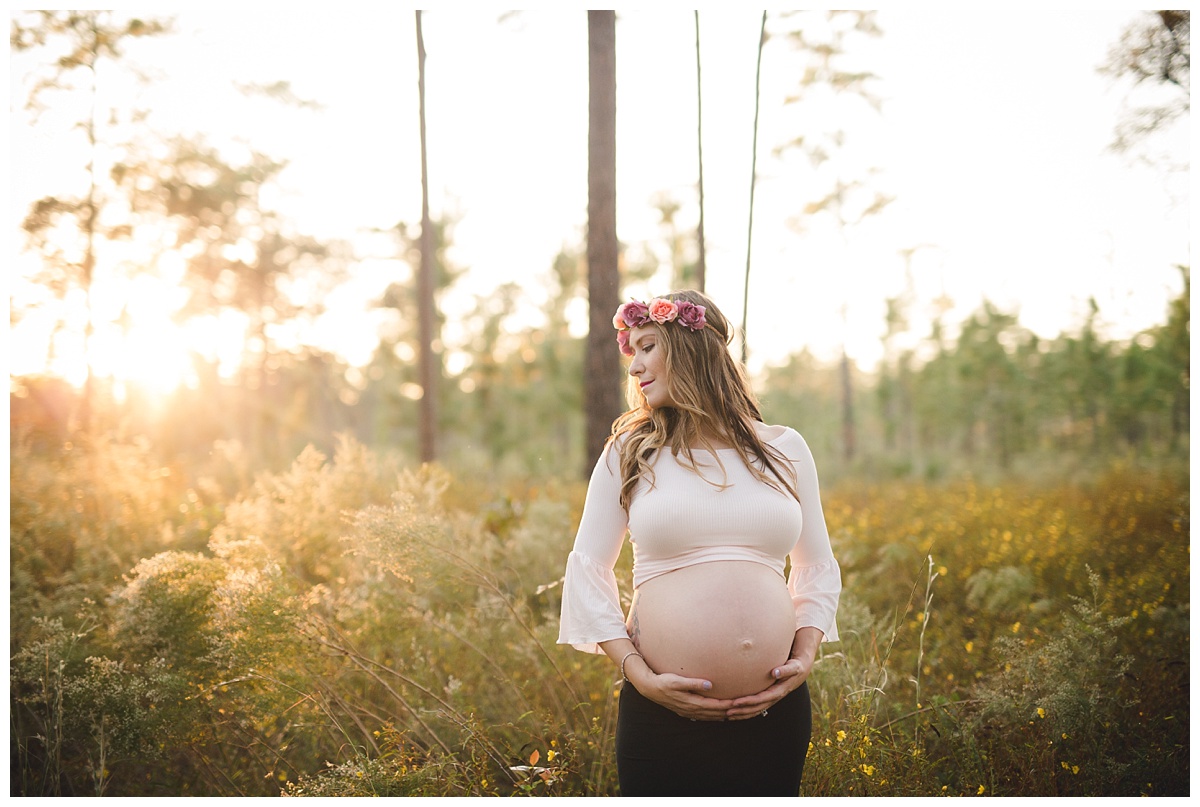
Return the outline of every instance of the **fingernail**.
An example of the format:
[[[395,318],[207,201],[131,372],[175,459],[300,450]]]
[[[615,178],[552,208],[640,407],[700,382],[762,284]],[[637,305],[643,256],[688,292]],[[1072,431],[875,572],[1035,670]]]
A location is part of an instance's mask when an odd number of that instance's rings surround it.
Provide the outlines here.
[[[711,682],[707,681],[704,681],[702,687],[705,691],[711,690],[712,686]]]
[[[773,670],[773,677],[775,678],[779,678],[781,674],[781,669],[777,668]]]

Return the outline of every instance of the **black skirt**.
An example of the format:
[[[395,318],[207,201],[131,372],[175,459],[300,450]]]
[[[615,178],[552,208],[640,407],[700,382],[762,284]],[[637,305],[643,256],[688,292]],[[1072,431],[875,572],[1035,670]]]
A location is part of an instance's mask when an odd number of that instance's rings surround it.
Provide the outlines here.
[[[621,691],[616,736],[616,752],[619,784],[622,796],[797,796],[812,728],[811,705],[807,682],[768,710],[768,715],[735,721],[694,721],[678,715],[644,697],[631,684],[625,683]]]

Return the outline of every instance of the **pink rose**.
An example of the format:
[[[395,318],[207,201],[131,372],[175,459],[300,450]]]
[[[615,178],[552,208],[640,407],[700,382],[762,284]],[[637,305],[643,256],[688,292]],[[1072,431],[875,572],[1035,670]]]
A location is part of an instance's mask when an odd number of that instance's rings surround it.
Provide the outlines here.
[[[640,327],[646,323],[649,319],[648,308],[646,304],[638,301],[632,301],[625,304],[618,310],[618,314],[627,327],[632,328]]]
[[[653,320],[660,323],[665,323],[674,320],[677,315],[677,308],[674,302],[660,298],[656,298],[649,303],[648,310],[649,317]]]
[[[695,331],[701,330],[706,326],[705,311],[705,307],[697,305],[685,300],[681,300],[676,303],[678,323]]]
[[[630,331],[626,329],[622,329],[618,331],[617,340],[622,354],[628,356],[632,356],[634,352],[629,344]]]

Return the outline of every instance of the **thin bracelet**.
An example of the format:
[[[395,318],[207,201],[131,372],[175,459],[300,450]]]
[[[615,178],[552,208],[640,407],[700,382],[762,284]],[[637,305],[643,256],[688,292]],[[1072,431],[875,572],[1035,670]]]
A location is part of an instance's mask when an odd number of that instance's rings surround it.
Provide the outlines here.
[[[628,679],[625,674],[625,663],[630,656],[637,656],[644,659],[644,657],[639,653],[635,651],[631,651],[623,657],[620,663],[620,672],[623,680],[628,681]]]

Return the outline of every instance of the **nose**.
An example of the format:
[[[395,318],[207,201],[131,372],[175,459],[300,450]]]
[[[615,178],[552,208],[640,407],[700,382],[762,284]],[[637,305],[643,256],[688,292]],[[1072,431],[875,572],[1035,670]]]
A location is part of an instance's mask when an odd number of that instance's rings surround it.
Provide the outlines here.
[[[639,376],[645,371],[640,357],[635,356],[629,365],[628,374],[635,377]]]

